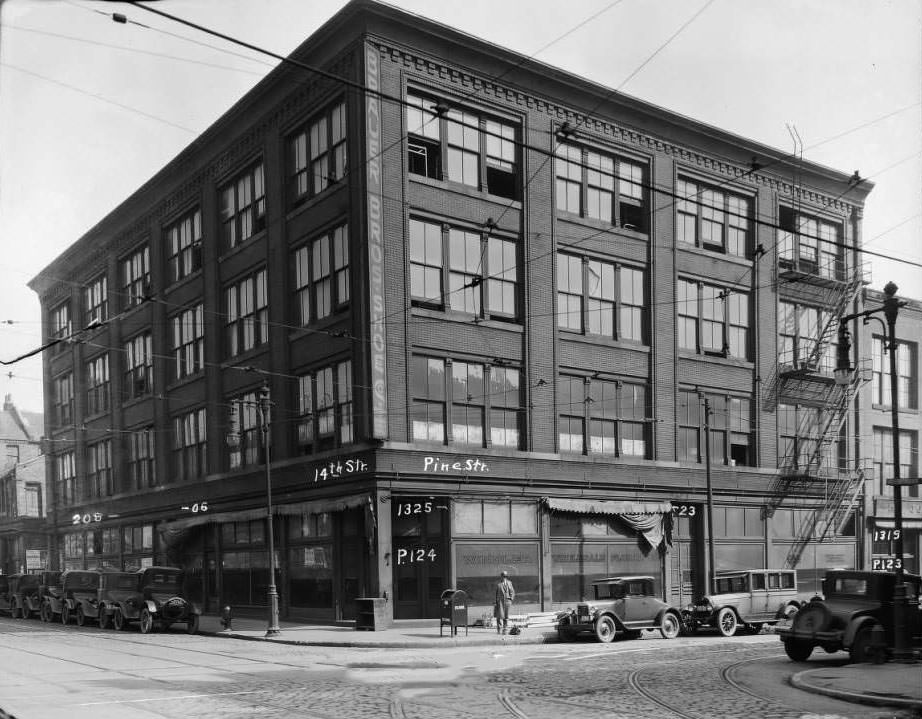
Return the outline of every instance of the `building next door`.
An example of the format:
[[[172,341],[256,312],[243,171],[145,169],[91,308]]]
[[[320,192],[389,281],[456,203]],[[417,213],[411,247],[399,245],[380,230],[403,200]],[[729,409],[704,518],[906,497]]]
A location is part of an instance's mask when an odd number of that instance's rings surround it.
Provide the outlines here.
[[[392,497],[392,523],[393,529],[392,550],[393,583],[395,596],[394,603],[394,615],[396,619],[439,618],[441,592],[449,588],[448,535],[449,524],[448,499],[441,497],[396,497]]]

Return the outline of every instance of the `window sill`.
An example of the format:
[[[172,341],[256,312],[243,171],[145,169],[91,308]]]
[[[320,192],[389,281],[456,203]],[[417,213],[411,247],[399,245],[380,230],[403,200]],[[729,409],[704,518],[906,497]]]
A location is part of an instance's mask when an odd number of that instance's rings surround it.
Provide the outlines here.
[[[558,220],[564,220],[576,224],[582,225],[597,231],[608,233],[613,233],[647,243],[650,241],[650,233],[629,229],[625,227],[615,225],[608,222],[558,209],[555,209],[555,215]]]
[[[884,412],[892,412],[892,405],[872,403],[872,409]],[[902,414],[913,415],[919,415],[919,409],[915,408],[899,407],[898,412]]]
[[[477,319],[473,314],[450,310],[438,310],[415,306],[411,310],[411,315],[417,317],[423,317],[431,319],[436,319],[457,324],[472,325],[521,333],[525,332],[520,320],[508,321],[489,319]]]
[[[222,365],[224,369],[231,369],[240,365],[241,362],[257,357],[265,353],[269,350],[269,342],[266,342],[232,356],[226,357]]]
[[[720,252],[682,243],[677,240],[676,245],[677,249],[692,255],[697,255],[705,257],[722,259],[748,268],[752,266],[753,260],[745,257],[725,252]]]
[[[288,209],[285,216],[285,220],[289,221],[299,216],[332,196],[336,195],[338,190],[348,187],[347,176],[331,184],[320,193],[307,197],[298,203],[288,202]]]
[[[469,185],[445,179],[441,180],[419,174],[407,172],[408,180],[415,183],[453,192],[474,198],[482,199],[502,204],[510,210],[522,210],[522,200],[514,199],[499,195],[494,195],[485,190],[479,189]]]
[[[166,287],[165,291],[169,293],[177,291],[186,285],[191,283],[196,280],[201,279],[203,271],[201,267],[198,269],[193,271],[181,278],[173,282]]]
[[[245,249],[250,247],[256,242],[266,236],[268,229],[263,229],[248,237],[240,241],[232,248],[225,250],[218,258],[218,262],[222,263],[228,260],[234,256],[240,253]]]
[[[349,318],[349,305],[347,304],[337,310],[332,314],[320,320],[315,321],[307,325],[289,331],[288,336],[289,342],[311,335],[323,334],[335,337],[334,330],[329,329],[340,325]],[[350,327],[341,328],[347,335],[350,334]]]
[[[677,354],[680,359],[694,360],[706,362],[724,366],[733,366],[751,370],[754,369],[754,364],[751,360],[733,357],[724,357],[717,355],[711,355],[703,353],[692,353],[687,350],[679,349]]]
[[[183,376],[183,377],[171,380],[167,385],[167,390],[170,391],[192,384],[204,378],[205,374],[204,370],[200,370],[195,373]]]
[[[599,335],[586,334],[558,328],[558,335],[560,339],[566,339],[572,341],[595,345],[642,352],[645,353],[650,353],[650,346],[643,343],[627,340],[619,340]]]

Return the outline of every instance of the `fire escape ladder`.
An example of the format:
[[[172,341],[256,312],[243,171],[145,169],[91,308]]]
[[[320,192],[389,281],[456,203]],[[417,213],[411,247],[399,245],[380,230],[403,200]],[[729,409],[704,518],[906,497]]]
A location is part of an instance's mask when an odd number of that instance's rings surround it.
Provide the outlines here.
[[[857,268],[846,281],[830,288],[823,306],[827,308],[824,314],[825,322],[823,326],[819,328],[816,342],[802,364],[804,368],[812,371],[823,370],[821,361],[826,349],[837,334],[839,325],[839,321],[855,298],[863,285],[864,277],[861,269]]]

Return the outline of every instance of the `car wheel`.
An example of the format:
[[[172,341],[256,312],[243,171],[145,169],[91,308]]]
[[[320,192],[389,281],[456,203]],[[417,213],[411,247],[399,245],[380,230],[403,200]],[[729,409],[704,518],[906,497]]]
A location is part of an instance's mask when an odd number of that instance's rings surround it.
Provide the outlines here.
[[[70,620],[70,610],[67,604],[63,603],[61,611],[61,621],[63,625],[67,625]]]
[[[613,641],[617,633],[615,622],[610,616],[603,616],[597,620],[595,630],[597,640],[603,643],[609,643]]]
[[[664,639],[674,639],[679,635],[681,628],[681,624],[677,616],[670,612],[663,615],[659,630]]]
[[[149,610],[146,607],[141,610],[139,620],[141,634],[147,634],[152,633],[154,628],[154,623],[153,618]]]
[[[186,627],[186,632],[189,634],[195,634],[198,632],[199,624],[199,615],[195,614],[189,618]]]
[[[47,603],[42,603],[40,611],[40,617],[42,622],[49,623],[53,620],[53,613],[49,604]]]
[[[113,625],[116,631],[124,631],[127,627],[127,622],[123,613],[120,608],[116,608],[113,615]]]
[[[807,660],[813,651],[813,644],[800,640],[788,638],[784,640],[784,648],[786,653],[791,660],[797,662],[803,662]]]
[[[84,611],[82,607],[78,605],[76,612],[76,622],[78,626],[83,627],[86,622],[86,617]]]
[[[877,659],[878,649],[874,645],[872,641],[872,628],[867,626],[858,631],[849,650],[850,660],[853,663],[866,663],[873,662]]]
[[[106,607],[102,606],[99,608],[98,621],[99,627],[102,629],[108,629],[110,622],[110,616],[107,611]]]
[[[16,601],[11,601],[9,606],[9,610],[11,618],[19,618],[19,610],[15,602]]]
[[[728,637],[732,637],[736,632],[738,625],[736,615],[733,609],[729,607],[724,607],[718,612],[716,621],[718,629],[723,636]]]

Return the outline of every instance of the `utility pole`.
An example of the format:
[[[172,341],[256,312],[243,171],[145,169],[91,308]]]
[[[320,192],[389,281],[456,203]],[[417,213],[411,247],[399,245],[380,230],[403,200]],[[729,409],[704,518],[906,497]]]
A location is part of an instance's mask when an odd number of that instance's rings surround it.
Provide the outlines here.
[[[704,401],[705,427],[706,486],[707,500],[706,512],[708,559],[708,571],[707,575],[708,593],[712,594],[716,593],[716,573],[714,551],[713,495],[712,489],[711,470],[710,433],[710,419],[711,411],[709,399],[705,396]]]

